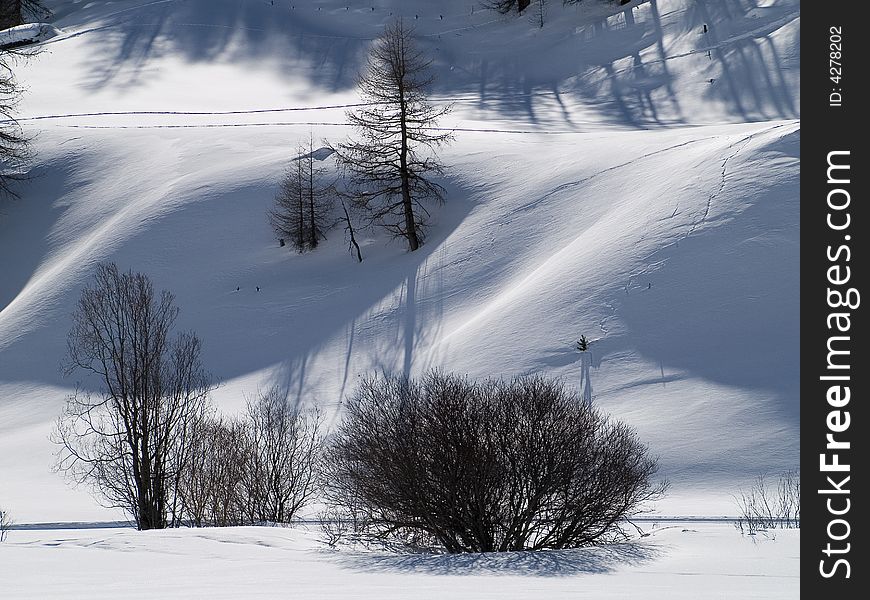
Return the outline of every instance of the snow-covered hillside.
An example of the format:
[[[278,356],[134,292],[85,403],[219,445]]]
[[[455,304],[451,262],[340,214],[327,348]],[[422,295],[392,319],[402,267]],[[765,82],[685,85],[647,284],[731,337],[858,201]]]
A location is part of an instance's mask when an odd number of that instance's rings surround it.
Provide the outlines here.
[[[672,482],[670,496],[655,507],[660,514],[734,514],[730,495],[758,473],[782,471],[798,464],[799,3],[795,1],[636,0],[622,7],[593,0],[568,8],[551,1],[546,26],[472,7],[472,0],[182,0],[50,1],[60,35],[42,44],[42,53],[15,67],[27,91],[18,111],[23,127],[36,134],[32,179],[20,187],[22,200],[0,206],[0,500],[19,522],[118,519],[51,471],[53,448],[47,436],[74,381],[60,371],[73,304],[97,262],[109,260],[145,273],[178,296],[181,327],[195,330],[205,343],[205,364],[223,383],[214,400],[230,413],[259,389],[278,382],[296,398],[335,409],[361,375],[378,369],[415,374],[436,365],[477,377],[543,372],[577,381],[581,359],[572,344],[582,334],[593,340],[595,403],[635,426],[661,460],[662,474]],[[278,246],[266,218],[282,171],[301,138],[336,140],[347,134],[343,107],[358,100],[353,80],[369,44],[391,17],[401,14],[413,25],[437,72],[436,101],[455,105],[443,126],[456,129],[456,142],[445,149],[447,203],[435,211],[425,246],[412,254],[373,231],[366,234],[361,265],[350,256],[339,229],[314,253],[299,257]]]

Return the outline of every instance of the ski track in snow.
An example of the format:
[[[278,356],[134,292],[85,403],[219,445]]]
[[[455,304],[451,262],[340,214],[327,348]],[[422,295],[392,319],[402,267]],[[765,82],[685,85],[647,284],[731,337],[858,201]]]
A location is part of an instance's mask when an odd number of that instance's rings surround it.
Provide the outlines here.
[[[721,174],[721,178],[719,186],[710,196],[707,201],[703,215],[693,224],[685,237],[692,235],[699,227],[706,223],[712,207],[713,202],[723,191],[727,183],[727,179],[728,175],[727,171],[729,162],[737,156],[752,140],[756,136],[763,135],[769,132],[788,125],[785,123],[772,126],[751,134],[739,140],[730,146],[735,148],[734,152],[724,158],[722,162]]]

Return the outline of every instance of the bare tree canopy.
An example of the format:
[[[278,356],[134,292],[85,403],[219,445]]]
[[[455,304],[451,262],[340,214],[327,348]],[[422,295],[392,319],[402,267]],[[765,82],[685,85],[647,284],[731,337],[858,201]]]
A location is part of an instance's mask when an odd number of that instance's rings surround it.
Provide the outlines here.
[[[509,382],[494,380],[476,383],[460,377],[433,371],[418,381],[388,376],[364,380],[345,408],[344,419],[335,434],[329,454],[328,495],[332,504],[344,510],[347,520],[364,521],[369,532],[384,539],[443,549],[452,553],[572,548],[623,537],[620,522],[663,494],[668,484],[651,481],[658,465],[631,429],[585,404],[558,382],[538,377],[519,378]]]
[[[179,494],[184,522],[194,526],[235,526],[253,523],[252,511],[246,497],[244,485],[246,475],[248,450],[246,443],[245,424],[240,420],[218,418],[210,415],[204,415],[193,423],[190,437],[189,460],[179,479]]]
[[[171,293],[164,291],[157,295],[148,276],[130,271],[123,274],[114,263],[99,265],[93,283],[82,291],[68,337],[68,373],[79,372],[98,382],[99,391],[93,393],[79,389],[70,397],[55,429],[54,440],[61,445],[57,466],[77,482],[90,484],[107,506],[125,509],[141,529],[161,528],[178,523],[177,484],[189,458],[189,438],[192,427],[203,414],[212,384],[200,362],[201,344],[193,333],[171,334],[178,312]]]
[[[12,183],[20,179],[23,168],[30,156],[29,145],[29,140],[15,119],[15,108],[19,99],[20,91],[10,64],[15,58],[14,53],[0,51],[0,196],[18,197],[12,187]]]
[[[427,212],[422,202],[426,200],[442,201],[444,189],[430,178],[443,173],[443,166],[434,154],[436,148],[451,139],[451,134],[434,130],[439,118],[449,112],[449,107],[435,107],[427,101],[427,91],[433,81],[427,70],[430,62],[415,44],[410,30],[400,19],[389,24],[371,51],[367,65],[358,82],[364,106],[348,113],[349,120],[355,127],[359,137],[338,146],[338,156],[349,177],[349,193],[353,202],[362,209],[369,223],[383,227],[394,235],[405,239],[411,251],[417,250],[422,243]]]

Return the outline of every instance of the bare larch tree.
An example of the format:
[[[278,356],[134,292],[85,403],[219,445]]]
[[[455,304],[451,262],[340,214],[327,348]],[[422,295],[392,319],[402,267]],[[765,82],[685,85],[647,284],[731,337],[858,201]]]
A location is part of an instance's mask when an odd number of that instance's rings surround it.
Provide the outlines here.
[[[372,48],[367,65],[358,80],[364,106],[347,114],[359,137],[339,145],[336,151],[348,177],[348,188],[352,201],[361,208],[368,224],[382,226],[394,235],[405,239],[411,251],[418,250],[423,240],[425,217],[429,215],[421,201],[428,200],[443,201],[444,189],[430,178],[444,173],[443,168],[433,151],[452,137],[450,133],[435,130],[436,122],[449,111],[449,107],[436,107],[427,101],[427,92],[434,79],[427,73],[430,62],[415,44],[410,30],[399,19],[388,25]]]
[[[275,207],[269,214],[270,221],[279,239],[288,238],[299,253],[315,249],[330,224],[329,220],[332,208],[332,187],[323,183],[324,169],[316,166],[316,160],[313,145],[313,137],[309,137],[307,145],[298,145],[298,155],[292,162],[281,181]]]
[[[177,525],[180,511],[177,494],[178,482],[188,460],[191,427],[202,417],[212,385],[200,362],[201,344],[192,332],[170,336],[178,313],[172,293],[165,291],[156,296],[150,279],[141,273],[121,272],[115,264],[99,265],[93,284],[84,288],[73,316],[73,325],[68,336],[68,371],[88,374],[99,389],[94,393],[79,389],[69,397],[52,438],[60,445],[57,468],[73,477],[76,482],[90,484],[107,506],[127,510],[141,530]]]

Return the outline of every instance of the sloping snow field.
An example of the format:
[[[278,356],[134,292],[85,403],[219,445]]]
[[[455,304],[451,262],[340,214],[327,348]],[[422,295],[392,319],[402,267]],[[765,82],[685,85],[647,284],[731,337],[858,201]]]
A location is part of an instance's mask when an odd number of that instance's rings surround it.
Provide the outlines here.
[[[436,366],[479,377],[541,372],[578,381],[581,361],[572,344],[582,333],[593,341],[595,403],[634,426],[659,457],[672,491],[654,509],[660,515],[733,515],[731,495],[757,475],[796,467],[799,448],[799,2],[793,1],[636,0],[624,6],[593,0],[571,8],[551,1],[543,30],[524,17],[502,16],[463,0],[299,0],[127,0],[92,2],[50,1],[61,34],[41,44],[42,53],[17,64],[16,73],[27,89],[17,116],[35,139],[36,158],[19,200],[0,207],[0,504],[20,522],[113,520],[120,517],[51,471],[54,450],[47,436],[68,392],[94,384],[61,376],[72,305],[99,261],[145,272],[178,297],[181,328],[195,330],[205,343],[205,364],[222,382],[214,401],[230,414],[259,389],[278,383],[301,403],[318,403],[335,417],[360,376],[378,369],[414,374]],[[35,587],[13,578],[13,597],[61,596],[52,585],[73,585],[81,597],[131,597],[120,578],[106,576],[143,558],[174,574],[200,573],[204,597],[259,593],[253,582],[298,585],[303,597],[402,597],[414,572],[429,575],[414,595],[476,598],[516,593],[546,597],[603,589],[593,597],[628,597],[633,584],[644,585],[644,597],[680,597],[679,583],[723,591],[710,597],[794,597],[797,585],[797,535],[787,532],[765,541],[742,538],[731,526],[706,524],[693,533],[670,529],[639,545],[642,556],[602,560],[583,552],[487,561],[477,574],[475,559],[339,556],[297,531],[15,532],[0,550],[0,581],[21,570],[54,574]],[[314,253],[299,257],[278,246],[266,220],[282,172],[298,141],[309,136],[335,142],[348,133],[343,108],[358,101],[353,81],[369,44],[393,14],[412,22],[438,76],[433,98],[454,108],[442,125],[455,130],[455,142],[445,149],[447,203],[434,209],[426,244],[413,254],[374,231],[364,234],[362,265],[350,257],[340,229]]]

